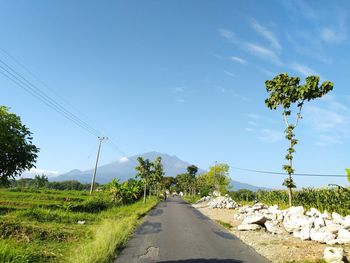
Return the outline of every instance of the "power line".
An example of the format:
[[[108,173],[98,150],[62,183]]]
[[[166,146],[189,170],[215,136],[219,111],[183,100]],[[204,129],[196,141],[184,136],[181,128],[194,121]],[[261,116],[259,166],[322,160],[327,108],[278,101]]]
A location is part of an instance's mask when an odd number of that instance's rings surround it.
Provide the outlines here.
[[[252,172],[257,173],[268,174],[283,175],[287,175],[286,173],[269,171],[258,170],[242,168],[231,166],[229,167],[236,170],[238,170]],[[347,175],[331,174],[321,174],[303,173],[295,173],[292,175],[299,176],[317,177],[347,177]]]
[[[1,51],[8,57],[18,65],[22,68],[37,81],[44,87],[46,88],[46,90],[50,92],[60,99],[60,100],[73,109],[91,123],[94,124],[94,123],[86,114],[81,111],[74,105],[61,96],[58,92],[55,92],[55,90],[49,88],[47,84],[42,80],[28,68],[16,58],[13,56],[8,52],[2,48],[0,46],[0,51]],[[104,133],[99,130],[99,133],[102,134]]]
[[[17,72],[6,63],[0,59],[0,69],[3,69],[0,72],[2,74],[23,89],[32,95],[57,112],[77,125],[95,136],[99,136],[100,132],[68,110],[61,105],[29,81],[24,77]]]

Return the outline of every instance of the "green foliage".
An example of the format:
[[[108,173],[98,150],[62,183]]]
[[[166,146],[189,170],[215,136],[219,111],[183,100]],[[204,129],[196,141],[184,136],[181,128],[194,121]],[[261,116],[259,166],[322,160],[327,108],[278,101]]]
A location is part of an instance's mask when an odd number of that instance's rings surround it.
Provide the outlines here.
[[[221,164],[217,164],[209,167],[209,171],[199,176],[197,180],[198,188],[201,194],[207,192],[209,188],[211,192],[215,190],[221,192],[221,194],[225,194],[228,190],[231,180],[229,176],[229,165],[222,163]]]
[[[192,204],[196,203],[201,197],[200,195],[185,195],[181,197],[184,198],[182,199],[189,203]]]
[[[0,177],[0,185],[10,185],[10,179],[22,174],[23,171],[28,170],[36,166],[35,164],[39,150],[32,142],[32,134],[26,126],[22,124],[19,116],[9,112],[7,107],[0,106]]]
[[[320,189],[306,188],[294,192],[293,198],[294,196],[293,204],[296,206],[302,206],[309,210],[313,206],[321,211],[335,212],[339,213],[343,215],[350,215],[350,188],[338,188]],[[249,192],[249,195],[247,199],[247,192],[240,190],[241,191],[231,192],[230,195],[235,201],[240,202],[252,201],[257,200],[266,204],[271,205],[279,205],[281,209],[288,207],[289,203],[289,199],[288,192],[284,190],[262,191],[253,192]]]
[[[0,262],[26,263],[49,262],[105,262],[113,256],[116,248],[124,244],[139,221],[138,219],[144,215],[159,201],[156,197],[149,198],[146,206],[139,202],[127,205],[116,205],[105,192],[96,192],[94,196],[88,196],[87,192],[75,191],[59,191],[43,189],[23,188],[7,189],[1,188],[0,193]],[[86,224],[80,225],[76,222],[84,220]]]
[[[83,184],[76,180],[70,180],[59,182],[48,182],[46,179],[48,178],[44,175],[41,176],[37,175],[36,176],[33,180],[33,178],[19,178],[21,179],[11,181],[11,187],[22,188],[44,188],[58,190],[89,190],[90,188],[90,184]],[[98,182],[94,184],[98,185]]]
[[[142,193],[142,185],[141,181],[139,181],[132,179],[128,181],[121,183],[120,184],[119,180],[113,179],[112,181],[104,186],[104,189],[109,193],[112,198],[113,202],[117,203],[118,204],[128,204],[134,202],[139,199]]]
[[[350,182],[350,169],[345,169],[347,174],[348,181]]]
[[[320,78],[317,76],[310,76],[306,78],[305,84],[301,85],[299,77],[289,77],[287,73],[283,73],[278,75],[271,80],[267,80],[265,83],[266,89],[270,96],[265,101],[266,106],[270,109],[276,109],[280,106],[283,110],[282,114],[286,125],[285,136],[290,145],[288,149],[285,158],[288,162],[283,168],[289,176],[284,182],[283,185],[289,189],[289,204],[292,205],[292,188],[296,187],[291,175],[294,174],[293,163],[293,154],[296,150],[294,148],[299,141],[295,138],[294,130],[298,125],[300,119],[302,118],[301,113],[305,101],[310,101],[323,96],[333,89],[333,83],[329,81],[326,81],[319,85]],[[292,111],[293,105],[297,110],[295,123],[291,123],[290,118],[292,115]]]

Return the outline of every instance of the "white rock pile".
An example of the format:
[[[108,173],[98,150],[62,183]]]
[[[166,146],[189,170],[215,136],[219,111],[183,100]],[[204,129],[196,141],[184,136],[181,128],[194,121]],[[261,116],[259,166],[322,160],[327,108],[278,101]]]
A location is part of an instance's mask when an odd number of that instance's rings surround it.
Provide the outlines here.
[[[234,219],[243,221],[237,228],[242,231],[266,229],[269,232],[276,234],[288,233],[293,234],[294,237],[304,240],[312,240],[331,245],[350,243],[350,215],[343,217],[337,213],[330,214],[327,212],[322,213],[315,208],[311,208],[310,211],[305,212],[304,207],[293,207],[283,210],[279,210],[277,205],[270,207],[261,203],[258,203],[252,206],[244,206],[239,209],[239,213],[234,215]]]
[[[208,204],[209,207],[212,208],[220,208],[233,209],[238,208],[238,204],[230,197],[226,196],[220,196],[211,200]]]
[[[204,202],[209,202],[211,200],[211,196],[205,196],[203,197],[196,202],[196,204]]]

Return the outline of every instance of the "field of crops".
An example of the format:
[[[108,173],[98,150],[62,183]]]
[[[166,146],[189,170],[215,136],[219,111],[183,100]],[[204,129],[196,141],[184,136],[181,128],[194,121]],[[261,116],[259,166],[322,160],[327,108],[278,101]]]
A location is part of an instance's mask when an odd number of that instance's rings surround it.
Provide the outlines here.
[[[335,212],[339,213],[343,215],[350,215],[350,188],[335,187],[333,188],[316,189],[310,188],[303,189],[294,192],[293,199],[293,206],[303,206],[307,209],[314,207],[322,211]],[[255,200],[265,203],[269,205],[278,204],[282,208],[288,207],[288,195],[287,191],[282,190],[268,191],[261,191],[253,192],[246,190],[242,190],[238,191],[229,193],[235,201],[242,202],[251,202]]]
[[[138,222],[140,217],[144,215],[158,202],[157,198],[150,198],[145,206],[140,201],[130,205],[120,206],[115,206],[110,197],[101,192],[91,198],[86,192],[78,191],[39,190],[26,189],[0,189],[0,262],[77,262],[81,263],[94,262],[108,262],[113,256],[116,248],[124,243]],[[78,221],[85,221],[79,225]]]

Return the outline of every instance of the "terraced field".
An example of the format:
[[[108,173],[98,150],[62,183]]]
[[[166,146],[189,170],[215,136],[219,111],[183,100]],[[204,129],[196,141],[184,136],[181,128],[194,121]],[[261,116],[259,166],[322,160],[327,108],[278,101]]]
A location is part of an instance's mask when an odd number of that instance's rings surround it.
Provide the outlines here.
[[[126,206],[115,206],[109,197],[102,193],[98,193],[91,198],[86,192],[78,191],[0,189],[0,262],[108,262],[114,255],[115,249],[125,242],[141,217],[145,214],[159,201],[155,198],[151,198],[146,206],[139,202]]]

